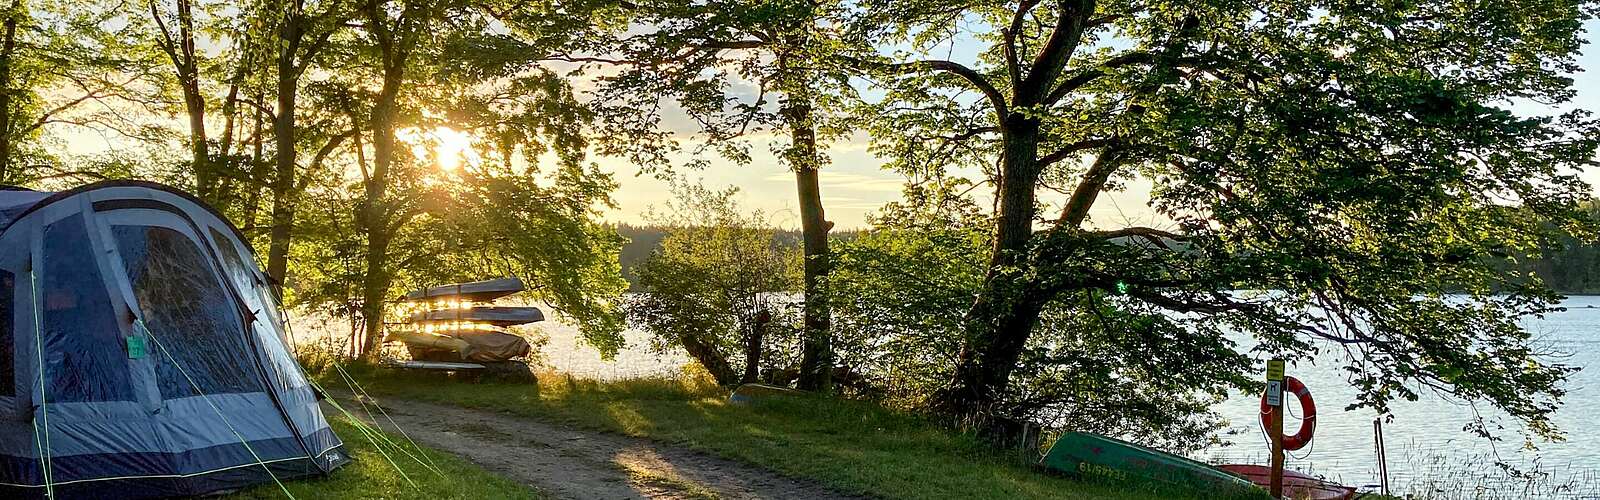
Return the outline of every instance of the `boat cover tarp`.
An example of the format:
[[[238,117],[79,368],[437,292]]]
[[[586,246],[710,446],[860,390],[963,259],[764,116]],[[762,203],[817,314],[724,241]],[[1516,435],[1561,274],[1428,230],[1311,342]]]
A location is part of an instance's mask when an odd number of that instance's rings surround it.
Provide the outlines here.
[[[444,361],[464,361],[485,362],[508,361],[525,356],[530,352],[531,346],[523,337],[513,334],[488,330],[471,330],[464,332],[427,333],[404,330],[399,330],[390,334],[411,349],[414,355],[420,354],[426,358]]]

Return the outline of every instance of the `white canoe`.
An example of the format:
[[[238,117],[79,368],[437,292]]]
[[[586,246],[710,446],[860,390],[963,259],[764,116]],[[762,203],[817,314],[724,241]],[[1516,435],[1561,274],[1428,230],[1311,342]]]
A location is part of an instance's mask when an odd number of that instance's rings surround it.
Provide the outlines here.
[[[447,362],[408,360],[389,362],[387,365],[398,368],[415,369],[448,370],[472,370],[485,369],[484,365],[473,363]]]
[[[526,290],[525,284],[518,278],[512,277],[498,279],[436,286],[411,292],[403,297],[408,301],[459,300],[478,302],[487,302],[519,292]]]
[[[511,326],[543,321],[544,317],[542,311],[535,307],[472,307],[468,308],[421,311],[413,314],[410,319],[412,323],[431,322],[445,322],[484,323],[497,326]]]

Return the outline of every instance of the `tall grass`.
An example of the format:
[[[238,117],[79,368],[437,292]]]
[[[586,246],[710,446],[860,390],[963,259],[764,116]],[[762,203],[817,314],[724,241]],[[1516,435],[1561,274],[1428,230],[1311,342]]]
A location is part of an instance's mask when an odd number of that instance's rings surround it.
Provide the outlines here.
[[[1488,453],[1467,454],[1408,445],[1402,449],[1403,464],[1408,468],[1396,490],[1412,498],[1446,500],[1504,500],[1519,499],[1592,500],[1600,499],[1600,473],[1593,469],[1544,463],[1538,459],[1526,464],[1507,464]]]

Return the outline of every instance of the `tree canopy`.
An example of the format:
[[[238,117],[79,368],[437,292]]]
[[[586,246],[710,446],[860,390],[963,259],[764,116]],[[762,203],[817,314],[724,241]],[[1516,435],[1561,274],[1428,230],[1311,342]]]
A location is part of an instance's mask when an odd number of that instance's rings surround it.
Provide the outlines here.
[[[1563,102],[1571,97],[1582,22],[1597,8],[1588,2],[1405,3],[1024,1],[1020,2],[866,2],[860,28],[906,48],[866,62],[885,81],[886,97],[876,105],[873,139],[905,171],[975,166],[996,189],[995,223],[985,282],[967,317],[964,345],[943,404],[958,412],[988,411],[1006,398],[1013,368],[1049,306],[1096,303],[1143,319],[1096,328],[1175,335],[1162,342],[1227,346],[1222,330],[1246,331],[1260,340],[1257,354],[1300,360],[1341,356],[1362,395],[1356,405],[1384,410],[1388,401],[1431,387],[1504,409],[1544,434],[1569,367],[1543,361],[1516,319],[1549,311],[1556,296],[1536,280],[1495,266],[1497,259],[1536,252],[1561,230],[1590,235],[1593,222],[1576,209],[1589,190],[1575,175],[1595,158],[1600,129],[1589,111],[1575,110],[1556,116],[1520,116],[1507,110],[1512,101]],[[1122,189],[1133,179],[1152,181],[1151,207],[1173,223],[1167,228],[1104,226],[1090,215],[1102,191]],[[985,47],[969,62],[938,58],[938,47],[968,36]],[[1236,358],[1230,371],[1206,368],[1213,383],[1246,372],[1250,364]],[[1059,205],[1044,206],[1038,193],[1047,188],[1067,193]]]
[[[673,178],[714,161],[775,164],[795,175],[802,270],[798,327],[800,387],[826,391],[831,375],[874,378],[850,391],[976,423],[1023,419],[1107,430],[1166,429],[1162,440],[1191,443],[1209,427],[1183,424],[1230,390],[1252,390],[1252,372],[1263,358],[1340,363],[1361,395],[1351,406],[1385,413],[1390,402],[1433,389],[1503,410],[1545,438],[1571,368],[1551,360],[1518,320],[1551,312],[1560,297],[1547,284],[1549,250],[1592,242],[1598,229],[1583,174],[1600,151],[1600,119],[1573,106],[1584,22],[1600,14],[1600,3],[1583,0],[1349,2],[1326,0],[1170,0],[548,1],[155,0],[105,6],[56,0],[8,3],[0,13],[0,182],[54,189],[103,178],[145,178],[192,190],[243,228],[290,303],[352,318],[352,352],[376,353],[390,305],[409,287],[514,274],[605,355],[623,347],[621,235],[605,220],[617,188],[637,174]],[[731,217],[701,229],[675,228],[654,264],[636,269],[665,311],[724,291],[719,341],[749,320],[751,290],[789,289],[786,247],[761,246],[774,229]],[[823,207],[832,144],[862,143],[909,182],[903,198],[876,213],[870,231],[834,237]],[[1110,194],[1139,189],[1160,222],[1131,227],[1104,215]],[[717,248],[771,251],[770,266],[738,270]],[[623,172],[597,165],[598,156],[621,160]],[[655,322],[650,330],[684,330],[686,323]],[[96,137],[105,145],[95,154],[77,152]],[[1088,419],[1112,407],[1128,418]]]

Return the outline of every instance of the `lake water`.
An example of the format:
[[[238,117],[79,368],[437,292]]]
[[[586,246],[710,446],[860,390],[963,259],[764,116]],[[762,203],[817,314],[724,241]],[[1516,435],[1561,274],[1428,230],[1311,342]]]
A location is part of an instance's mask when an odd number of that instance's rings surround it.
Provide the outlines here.
[[[1561,304],[1568,309],[1525,324],[1547,346],[1570,355],[1561,361],[1585,369],[1572,375],[1564,404],[1552,420],[1567,434],[1565,442],[1534,442],[1536,449],[1526,449],[1513,421],[1502,418],[1505,440],[1492,443],[1462,430],[1472,419],[1472,409],[1460,402],[1425,391],[1417,402],[1400,401],[1392,404],[1393,420],[1384,424],[1391,491],[1419,493],[1430,492],[1444,498],[1511,498],[1552,497],[1600,500],[1600,409],[1600,296],[1573,297]],[[1313,393],[1319,412],[1313,445],[1291,454],[1289,467],[1357,486],[1378,484],[1372,410],[1343,411],[1357,393],[1345,380],[1334,361],[1289,367],[1289,373],[1304,381]],[[583,377],[609,379],[678,374],[689,360],[682,352],[659,354],[648,349],[648,333],[630,330],[626,334],[630,346],[609,362],[581,342],[574,327],[551,321],[526,330],[549,336],[542,361],[550,368]],[[1268,452],[1258,424],[1258,394],[1237,394],[1217,408],[1229,421],[1228,446],[1205,450],[1194,457],[1213,463],[1266,463]],[[1508,478],[1496,462],[1541,475],[1530,490],[1527,481]],[[337,323],[318,325],[300,319],[298,331],[348,331],[348,326]],[[1479,408],[1486,417],[1499,418],[1503,415],[1487,408]],[[1298,424],[1292,419],[1285,425],[1291,432]]]
[[[1584,369],[1570,376],[1563,405],[1552,418],[1565,435],[1565,442],[1533,442],[1534,449],[1526,449],[1517,425],[1502,413],[1479,405],[1485,418],[1499,419],[1506,427],[1503,441],[1493,443],[1462,430],[1473,419],[1473,409],[1463,402],[1422,390],[1416,402],[1400,401],[1392,404],[1393,420],[1384,424],[1391,488],[1396,491],[1433,491],[1446,482],[1456,487],[1464,479],[1486,489],[1480,497],[1503,498],[1550,497],[1600,499],[1600,394],[1600,296],[1572,297],[1560,304],[1568,310],[1523,323],[1542,345],[1567,354],[1558,361]],[[1288,373],[1304,381],[1313,394],[1319,412],[1313,445],[1291,454],[1288,466],[1354,485],[1373,485],[1379,481],[1374,438],[1374,413],[1369,409],[1343,411],[1358,392],[1346,382],[1335,361],[1290,367]],[[1197,457],[1210,462],[1266,463],[1268,449],[1260,430],[1258,395],[1236,395],[1218,408],[1229,420],[1233,446],[1208,450]],[[1522,492],[1521,483],[1498,472],[1497,461],[1527,472],[1548,474],[1534,491]],[[1574,491],[1552,492],[1552,485],[1573,483]],[[1292,432],[1298,425],[1291,417],[1285,432]],[[1289,415],[1296,415],[1297,402]]]

